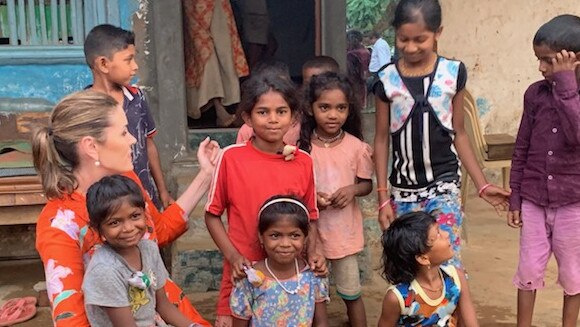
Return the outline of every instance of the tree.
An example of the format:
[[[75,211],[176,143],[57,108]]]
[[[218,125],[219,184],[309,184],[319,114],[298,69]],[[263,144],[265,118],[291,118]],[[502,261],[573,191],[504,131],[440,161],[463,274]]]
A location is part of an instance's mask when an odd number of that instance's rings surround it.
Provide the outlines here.
[[[347,0],[347,6],[346,10],[347,18],[347,27],[350,29],[356,29],[360,31],[369,31],[373,30],[383,34],[389,43],[389,44],[393,44],[394,38],[394,32],[391,27],[391,23],[393,19],[394,10],[399,0]]]

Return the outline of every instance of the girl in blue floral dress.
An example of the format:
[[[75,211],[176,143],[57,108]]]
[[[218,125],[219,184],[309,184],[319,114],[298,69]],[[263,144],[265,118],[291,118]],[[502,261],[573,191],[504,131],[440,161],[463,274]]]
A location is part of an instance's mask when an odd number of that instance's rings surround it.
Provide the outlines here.
[[[308,210],[302,202],[290,196],[273,196],[261,208],[259,212],[259,239],[267,255],[266,259],[254,263],[253,267],[245,267],[247,277],[237,282],[231,294],[230,303],[233,319],[233,326],[262,326],[266,327],[277,326],[311,326],[315,321],[317,326],[327,326],[326,303],[329,298],[327,280],[319,277],[315,276],[302,256],[308,234],[309,226]]]

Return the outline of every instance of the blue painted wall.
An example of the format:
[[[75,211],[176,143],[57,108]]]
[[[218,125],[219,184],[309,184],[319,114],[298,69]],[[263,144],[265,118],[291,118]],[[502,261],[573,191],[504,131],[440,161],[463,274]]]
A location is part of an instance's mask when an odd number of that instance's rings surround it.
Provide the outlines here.
[[[0,98],[42,98],[54,103],[63,97],[68,94],[82,89],[92,82],[92,76],[88,67],[83,64],[57,64],[43,65],[35,64],[33,65],[4,65],[0,66]],[[125,29],[132,29],[132,15],[139,10],[140,0],[119,0],[119,11],[121,22],[121,27]]]

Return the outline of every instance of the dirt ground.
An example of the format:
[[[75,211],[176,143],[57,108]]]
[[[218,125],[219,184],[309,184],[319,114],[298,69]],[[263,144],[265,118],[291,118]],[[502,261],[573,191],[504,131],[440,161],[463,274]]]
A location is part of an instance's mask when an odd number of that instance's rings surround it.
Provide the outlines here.
[[[498,217],[490,207],[472,194],[468,200],[466,208],[468,243],[464,246],[463,257],[465,265],[469,272],[469,281],[481,326],[494,327],[502,327],[515,326],[516,292],[511,283],[511,279],[517,264],[518,232],[506,226],[504,217]],[[12,261],[10,262],[0,262],[0,303],[10,298],[27,295],[33,295],[32,286],[38,281],[43,279],[42,267],[39,261]],[[547,273],[545,289],[538,293],[534,320],[535,326],[560,326],[562,294],[556,283],[557,272],[554,259],[552,259]],[[376,326],[381,310],[381,302],[388,284],[377,274],[378,260],[373,261],[375,271],[372,280],[364,285],[363,295],[366,308],[369,326]],[[202,315],[211,321],[214,317],[214,310],[217,292],[187,294]],[[330,326],[348,326],[344,305],[335,295],[329,305]],[[35,318],[17,326],[28,327],[36,327],[51,326],[49,308],[41,308]],[[378,247],[374,247],[374,252],[378,254]],[[373,258],[378,259],[377,254]]]

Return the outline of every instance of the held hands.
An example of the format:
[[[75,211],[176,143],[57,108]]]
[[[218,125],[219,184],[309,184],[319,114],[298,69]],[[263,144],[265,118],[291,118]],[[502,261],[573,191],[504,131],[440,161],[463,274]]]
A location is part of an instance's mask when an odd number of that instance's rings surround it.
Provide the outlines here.
[[[488,184],[482,188],[479,193],[480,197],[492,205],[496,211],[498,215],[501,215],[501,211],[506,211],[509,207],[509,200],[510,192],[491,184]]]
[[[507,225],[513,228],[521,228],[522,226],[521,214],[520,210],[515,210],[513,211],[509,211],[507,217]]]
[[[552,61],[553,73],[569,70],[573,71],[580,66],[580,61],[574,52],[566,50],[561,50],[563,51],[558,52],[555,57],[550,60]]]
[[[217,160],[220,150],[220,145],[214,140],[212,140],[208,137],[202,141],[199,145],[197,153],[198,162],[199,162],[201,170],[203,170],[210,174],[213,174]]]

